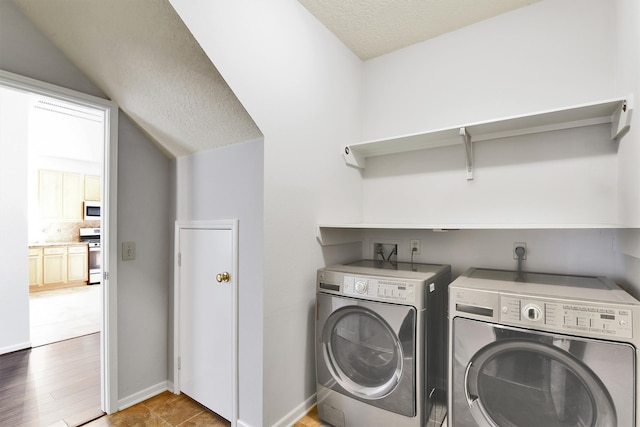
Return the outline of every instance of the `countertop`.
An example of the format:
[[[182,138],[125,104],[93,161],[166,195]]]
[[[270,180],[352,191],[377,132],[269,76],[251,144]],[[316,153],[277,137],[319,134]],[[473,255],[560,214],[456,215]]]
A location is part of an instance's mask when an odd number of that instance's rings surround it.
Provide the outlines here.
[[[79,242],[39,242],[29,243],[29,248],[43,247],[62,246],[70,246],[83,245],[87,245],[87,243],[85,242],[81,242],[77,241]]]

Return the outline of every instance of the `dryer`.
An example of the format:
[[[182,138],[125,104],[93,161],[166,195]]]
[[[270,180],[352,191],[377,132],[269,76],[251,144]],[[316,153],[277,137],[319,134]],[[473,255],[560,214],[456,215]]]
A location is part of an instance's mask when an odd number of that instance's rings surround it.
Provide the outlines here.
[[[569,276],[471,268],[453,282],[449,289],[449,401],[448,425],[458,427],[536,427],[543,426],[636,427],[638,420],[637,366],[640,328],[640,303],[610,280],[602,277]]]
[[[337,427],[364,426],[425,427],[430,416],[443,420],[446,409],[446,301],[451,269],[449,265],[380,262],[364,260],[350,265],[334,265],[317,271],[316,344],[317,398],[318,415],[321,420]]]

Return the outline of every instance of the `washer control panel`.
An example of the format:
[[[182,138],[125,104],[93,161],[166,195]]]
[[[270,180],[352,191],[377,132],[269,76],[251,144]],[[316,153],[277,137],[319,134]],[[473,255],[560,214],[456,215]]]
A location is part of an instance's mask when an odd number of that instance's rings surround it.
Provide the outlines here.
[[[631,310],[617,307],[594,304],[563,302],[551,302],[542,300],[501,295],[500,302],[500,320],[509,324],[530,326],[539,325],[544,325],[546,329],[568,332],[587,332],[604,337],[617,337],[632,338],[632,315]]]
[[[345,275],[343,279],[343,294],[351,296],[366,296],[373,299],[380,300],[400,302],[413,302],[415,299],[415,284],[396,280],[389,280],[352,276]]]

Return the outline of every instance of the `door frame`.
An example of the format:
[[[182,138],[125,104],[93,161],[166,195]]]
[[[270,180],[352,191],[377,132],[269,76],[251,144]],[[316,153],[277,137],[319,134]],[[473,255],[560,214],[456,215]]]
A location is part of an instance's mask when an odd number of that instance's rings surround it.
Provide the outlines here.
[[[233,287],[232,296],[232,334],[233,338],[232,353],[233,366],[232,371],[232,415],[231,426],[236,427],[238,416],[238,384],[239,380],[238,365],[238,302],[239,271],[238,266],[239,253],[238,242],[238,220],[206,220],[202,221],[188,220],[180,220],[175,222],[174,251],[174,321],[173,328],[174,332],[173,353],[173,394],[180,394],[180,372],[179,368],[180,346],[180,234],[182,230],[192,229],[209,230],[227,230],[232,232],[232,263],[231,274]]]
[[[0,86],[19,91],[37,94],[101,110],[105,113],[102,194],[102,239],[101,250],[103,271],[101,349],[101,409],[108,414],[118,411],[117,326],[117,159],[118,137],[118,106],[112,101],[5,71],[0,69]]]

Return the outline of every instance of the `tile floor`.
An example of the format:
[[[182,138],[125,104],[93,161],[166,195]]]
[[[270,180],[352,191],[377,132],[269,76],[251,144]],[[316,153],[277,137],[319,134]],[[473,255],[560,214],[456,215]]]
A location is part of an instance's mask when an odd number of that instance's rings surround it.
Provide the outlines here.
[[[230,423],[183,394],[177,395],[167,391],[150,399],[113,414],[104,416],[84,425],[88,427],[131,427],[135,426],[158,427],[178,426],[183,427],[229,427]]]
[[[89,285],[30,293],[30,323],[31,345],[35,347],[97,332],[101,330],[101,295],[102,285]]]

